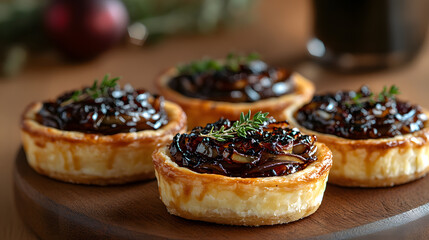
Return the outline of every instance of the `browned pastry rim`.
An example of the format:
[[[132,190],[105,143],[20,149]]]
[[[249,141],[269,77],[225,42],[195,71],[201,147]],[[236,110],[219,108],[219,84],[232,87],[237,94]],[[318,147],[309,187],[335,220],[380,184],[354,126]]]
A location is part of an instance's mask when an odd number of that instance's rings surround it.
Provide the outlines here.
[[[247,178],[231,177],[214,174],[202,174],[177,165],[171,158],[167,147],[156,150],[153,155],[153,159],[161,198],[170,213],[184,218],[218,223],[222,224],[255,226],[279,224],[294,221],[307,216],[316,211],[322,200],[327,178],[331,165],[332,154],[324,144],[316,143],[318,148],[317,153],[318,160],[312,163],[304,169],[290,175],[274,177]]]
[[[293,116],[294,114],[301,106],[296,106],[285,111],[285,116],[291,125],[297,127],[304,133],[317,136],[318,141],[326,144],[333,151],[333,166],[330,173],[329,182],[337,185],[355,187],[380,187],[391,186],[406,183],[417,179],[426,175],[429,170],[429,133],[428,122],[426,122],[424,128],[416,132],[390,138],[372,139],[348,139],[328,134],[316,132],[305,128],[298,123]],[[429,112],[424,110],[425,115]]]
[[[186,132],[186,116],[182,109],[176,104],[166,101],[165,108],[169,118],[169,123],[158,130],[146,130],[133,133],[122,133],[111,135],[104,135],[84,133],[75,131],[65,131],[45,126],[35,121],[35,116],[42,106],[40,102],[31,104],[23,114],[21,124],[22,141],[30,166],[41,174],[63,181],[77,183],[102,185],[113,184],[119,184],[133,181],[149,179],[154,177],[151,155],[155,148],[168,142],[177,132]]]
[[[282,113],[284,109],[296,104],[301,104],[310,100],[314,93],[315,89],[312,83],[296,72],[292,73],[291,77],[295,83],[295,92],[278,97],[269,98],[250,103],[234,103],[199,99],[186,96],[170,88],[168,85],[169,80],[178,74],[176,68],[171,68],[165,72],[156,80],[156,85],[161,95],[162,95],[167,99],[180,105],[186,113],[188,117],[188,128],[191,129],[197,126],[204,126],[208,123],[217,121],[221,117],[222,117],[232,120],[237,120],[242,112],[248,112],[250,109],[253,113],[258,111],[267,112],[272,116],[278,120],[284,120]]]

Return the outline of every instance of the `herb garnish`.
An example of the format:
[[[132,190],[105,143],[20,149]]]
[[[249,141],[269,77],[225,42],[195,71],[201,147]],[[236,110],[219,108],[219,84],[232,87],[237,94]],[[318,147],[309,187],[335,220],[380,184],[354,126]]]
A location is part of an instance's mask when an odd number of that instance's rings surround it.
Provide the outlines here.
[[[208,58],[203,59],[198,61],[194,61],[187,64],[177,66],[177,70],[178,70],[180,74],[196,74],[211,71],[219,71],[225,68],[230,70],[236,72],[240,70],[240,65],[248,64],[250,62],[261,59],[260,58],[259,54],[255,53],[251,53],[246,56],[234,54],[235,53],[229,53],[224,61],[219,61]]]
[[[238,55],[233,53],[229,53],[227,56],[225,63],[225,67],[228,68],[233,71],[236,72],[240,70],[240,65],[249,63],[250,62],[257,60],[261,59],[260,58],[259,54],[255,53],[251,53],[246,56]]]
[[[257,131],[261,127],[269,120],[268,115],[270,113],[264,113],[260,112],[256,113],[251,119],[251,112],[250,110],[245,116],[242,112],[238,121],[235,121],[231,127],[226,130],[223,125],[219,130],[215,131],[213,126],[208,134],[202,134],[199,136],[205,137],[209,137],[214,139],[218,141],[224,141],[235,136],[242,137],[246,137],[249,130],[250,131]]]
[[[60,105],[65,106],[73,102],[79,101],[89,96],[93,99],[95,99],[101,97],[106,97],[108,94],[108,90],[115,87],[117,85],[117,81],[121,78],[119,77],[111,78],[110,80],[110,74],[106,74],[103,78],[100,84],[98,84],[98,79],[95,79],[91,87],[87,88],[83,90],[84,91],[80,90],[75,91],[69,99]]]
[[[388,91],[386,86],[384,86],[382,91],[378,96],[378,100],[380,101],[384,101],[386,98],[395,99],[396,95],[400,94],[399,89],[396,85],[392,85]]]
[[[350,101],[346,101],[346,106],[350,106],[352,104],[359,105],[357,106],[362,106],[363,103],[368,102],[372,104],[376,103],[377,101],[380,102],[384,102],[388,100],[389,99],[395,99],[396,95],[400,94],[399,89],[396,85],[392,85],[389,89],[385,85],[382,90],[379,94],[375,95],[372,93],[365,97],[363,97],[362,93],[356,93],[356,94]]]

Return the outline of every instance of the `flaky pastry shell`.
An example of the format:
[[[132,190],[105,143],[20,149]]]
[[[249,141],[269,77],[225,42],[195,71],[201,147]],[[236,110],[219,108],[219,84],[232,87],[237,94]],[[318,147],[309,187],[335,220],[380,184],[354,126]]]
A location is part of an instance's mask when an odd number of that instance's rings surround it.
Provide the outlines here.
[[[357,187],[383,187],[392,186],[409,182],[425,176],[429,170],[429,134],[428,123],[426,123],[424,129],[416,132],[390,138],[374,139],[356,140],[343,138],[333,135],[316,132],[305,128],[297,123],[293,115],[301,106],[296,106],[285,111],[286,118],[291,125],[300,129],[304,133],[317,136],[317,141],[321,142],[327,145],[333,154],[333,164],[329,178],[329,182],[340,186]]]
[[[168,115],[169,123],[158,130],[146,130],[133,133],[122,133],[111,135],[90,134],[74,131],[65,131],[45,126],[34,120],[43,103],[38,102],[29,106],[23,115],[21,129],[22,141],[29,165],[39,173],[63,181],[75,183],[103,185],[124,183],[154,178],[154,172],[151,155],[157,146],[171,141],[175,133],[182,133],[186,131],[186,115],[178,105],[165,100],[165,109]]]
[[[180,105],[186,113],[188,120],[188,129],[191,129],[197,126],[204,126],[208,123],[216,122],[221,117],[222,117],[232,120],[237,120],[242,112],[246,113],[250,110],[255,113],[259,111],[268,112],[277,120],[282,120],[284,109],[296,104],[301,104],[310,100],[314,94],[315,88],[313,84],[298,73],[292,73],[291,77],[295,83],[295,91],[292,93],[283,95],[283,96],[265,99],[249,103],[234,103],[201,99],[188,97],[170,88],[168,85],[169,80],[178,74],[176,68],[172,68],[168,70],[157,79],[156,84],[159,91],[165,98]]]
[[[332,159],[331,151],[324,144],[316,143],[318,148],[317,153],[318,160],[312,163],[304,169],[289,175],[277,177],[246,178],[230,177],[214,174],[201,174],[180,166],[173,162],[167,146],[154,151],[153,158],[160,196],[162,201],[166,206],[169,213],[188,219],[205,221],[223,224],[255,226],[280,224],[294,221],[310,215],[316,211],[321,204]]]

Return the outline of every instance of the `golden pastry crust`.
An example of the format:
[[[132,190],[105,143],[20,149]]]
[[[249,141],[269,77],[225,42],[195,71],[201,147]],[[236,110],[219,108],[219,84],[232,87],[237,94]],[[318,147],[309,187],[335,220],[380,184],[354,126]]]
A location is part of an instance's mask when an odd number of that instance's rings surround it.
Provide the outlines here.
[[[301,106],[296,106],[285,111],[286,118],[291,125],[299,128],[304,133],[317,136],[317,140],[327,145],[331,150],[333,154],[333,164],[329,178],[329,182],[340,186],[357,187],[381,187],[392,186],[409,182],[424,176],[429,172],[429,126],[426,122],[424,129],[413,133],[389,138],[357,140],[343,138],[328,134],[316,132],[305,128],[298,124],[293,115]],[[429,112],[424,111],[426,115]]]
[[[301,104],[310,100],[314,93],[315,89],[313,83],[306,79],[301,75],[297,73],[293,73],[291,76],[295,82],[296,86],[294,92],[283,96],[265,99],[256,102],[248,103],[233,103],[217,101],[206,100],[188,97],[168,87],[168,81],[177,74],[176,68],[171,68],[159,77],[156,82],[156,85],[161,95],[162,95],[167,99],[180,105],[186,113],[188,117],[188,128],[191,129],[197,126],[204,126],[208,123],[216,122],[221,117],[233,120],[239,119],[241,113],[250,111],[255,112],[261,111],[264,112],[269,112],[271,117],[272,116],[281,122],[283,115],[282,113],[284,109],[296,104]]]
[[[186,131],[186,116],[182,109],[176,104],[166,101],[165,108],[169,118],[169,123],[158,130],[146,130],[133,133],[122,133],[111,135],[90,134],[73,131],[65,131],[45,126],[35,121],[35,115],[40,110],[42,103],[35,103],[29,106],[23,114],[21,128],[22,141],[29,165],[39,173],[60,180],[75,183],[104,185],[113,184],[120,184],[134,181],[154,178],[154,172],[151,155],[155,148],[170,141],[176,133],[182,133]]]
[[[312,163],[304,169],[289,175],[277,177],[246,178],[230,177],[214,174],[201,174],[179,166],[171,160],[168,148],[164,147],[156,150],[153,155],[156,176],[161,199],[170,213],[187,219],[213,222],[222,224],[256,226],[280,224],[298,220],[315,212],[321,203],[326,185],[327,178],[332,162],[332,154],[326,146],[320,143],[316,143],[318,148],[317,153],[318,160]]]

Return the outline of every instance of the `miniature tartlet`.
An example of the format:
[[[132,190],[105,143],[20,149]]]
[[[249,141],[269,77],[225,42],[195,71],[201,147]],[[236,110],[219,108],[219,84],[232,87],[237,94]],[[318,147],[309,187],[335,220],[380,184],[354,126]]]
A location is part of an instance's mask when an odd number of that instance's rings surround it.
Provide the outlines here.
[[[324,144],[316,143],[313,136],[303,135],[296,129],[289,129],[287,122],[275,122],[270,118],[259,127],[243,128],[234,133],[230,130],[243,125],[241,121],[233,122],[222,119],[215,123],[209,124],[205,128],[199,127],[195,128],[188,134],[177,134],[170,145],[156,150],[153,155],[155,169],[161,200],[166,206],[169,213],[188,219],[205,221],[223,224],[255,226],[280,224],[295,221],[310,215],[316,211],[321,203],[326,185],[327,178],[332,162],[332,155],[330,151]],[[250,118],[245,118],[245,123]]]
[[[221,117],[237,121],[241,112],[246,112],[250,109],[254,112],[260,111],[269,112],[271,116],[281,120],[283,110],[294,104],[301,104],[309,101],[314,93],[314,85],[298,73],[289,71],[283,68],[273,67],[268,65],[253,54],[246,57],[230,55],[223,61],[219,61],[207,59],[190,63],[190,64],[169,69],[157,79],[156,84],[161,94],[167,99],[177,103],[181,106],[188,116],[188,128],[191,129],[197,126],[204,126],[208,123],[215,122]]]
[[[427,112],[419,106],[395,99],[398,89],[393,85],[389,90],[385,87],[381,94],[375,95],[365,86],[358,91],[341,91],[334,94],[328,94],[316,96],[308,104],[290,109],[285,112],[288,120],[292,125],[300,128],[304,133],[316,135],[319,141],[326,144],[331,150],[333,154],[333,165],[328,182],[343,186],[360,187],[381,187],[397,185],[412,181],[426,175],[429,170],[429,133],[427,117]]]
[[[186,131],[186,116],[181,108],[176,104],[166,101],[161,97],[152,95],[144,90],[134,90],[131,86],[127,85],[123,88],[116,86],[116,79],[109,80],[106,76],[101,84],[94,83],[92,87],[73,92],[67,92],[54,101],[32,103],[23,114],[21,127],[22,139],[28,162],[31,167],[39,173],[59,180],[75,183],[104,185],[111,184],[117,184],[154,178],[154,172],[151,155],[158,145],[167,143],[177,133]]]

